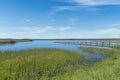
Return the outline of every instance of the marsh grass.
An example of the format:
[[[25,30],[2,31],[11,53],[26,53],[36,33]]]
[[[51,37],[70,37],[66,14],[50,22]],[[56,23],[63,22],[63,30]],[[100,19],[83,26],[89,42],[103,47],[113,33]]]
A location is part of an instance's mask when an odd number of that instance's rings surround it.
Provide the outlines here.
[[[83,50],[90,52],[96,52],[96,51],[100,53],[108,56],[108,58],[104,61],[102,62],[98,62],[91,66],[87,65],[80,64],[87,61],[89,61],[89,58],[87,57],[81,56],[81,55],[74,52],[65,51],[61,50],[53,49],[45,49],[24,51],[16,52],[0,52],[0,80],[120,80],[120,50],[112,50],[97,48],[86,48]]]
[[[111,48],[120,49],[120,45],[118,46],[111,46]]]
[[[108,57],[105,61],[96,63],[95,65],[91,66],[84,66],[84,68],[78,70],[66,78],[66,80],[120,80],[120,50],[112,50],[97,48],[84,48],[85,51],[92,52],[96,52],[96,51],[102,54],[104,54],[108,56]]]
[[[116,39],[110,40],[104,39],[106,40],[92,40],[94,41],[105,42],[120,42],[120,39]]]
[[[38,49],[34,50],[25,51],[15,52],[0,52],[0,80],[46,80],[50,79],[52,80],[54,77],[65,74],[65,73],[73,71],[76,67],[78,65],[80,65],[80,63],[83,57],[78,54],[74,52],[65,51],[61,50],[53,49],[43,49],[37,50]]]

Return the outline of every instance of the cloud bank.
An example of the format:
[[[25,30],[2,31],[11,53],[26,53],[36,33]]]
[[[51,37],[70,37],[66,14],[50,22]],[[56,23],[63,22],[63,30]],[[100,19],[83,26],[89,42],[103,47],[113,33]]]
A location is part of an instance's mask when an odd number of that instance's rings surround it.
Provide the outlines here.
[[[63,0],[66,2],[75,3],[79,5],[93,6],[104,5],[120,5],[120,0]]]
[[[62,27],[55,27],[51,26],[47,26],[45,27],[29,27],[15,28],[15,27],[8,30],[8,29],[4,27],[2,29],[1,27],[0,34],[0,38],[41,38],[39,39],[44,38],[120,38],[120,28],[109,28],[101,29],[97,29],[93,31],[94,30],[90,31],[92,30],[74,30],[73,27],[68,26]],[[19,35],[21,36],[18,36]]]
[[[120,5],[120,0],[57,0],[55,1],[62,2],[60,1],[72,4],[74,6],[67,5],[69,6],[61,5],[53,7],[52,8],[54,9],[53,12],[54,13],[62,11],[67,11],[65,10],[69,11],[80,10],[95,11],[103,10],[99,7],[101,6],[105,6],[109,5],[113,6]]]

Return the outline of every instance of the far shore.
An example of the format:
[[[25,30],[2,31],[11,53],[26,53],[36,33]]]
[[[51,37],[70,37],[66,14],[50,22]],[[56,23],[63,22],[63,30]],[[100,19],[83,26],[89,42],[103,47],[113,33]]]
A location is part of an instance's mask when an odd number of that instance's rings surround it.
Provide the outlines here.
[[[34,40],[28,39],[0,39],[0,44],[13,44],[19,42],[27,42],[32,41]]]

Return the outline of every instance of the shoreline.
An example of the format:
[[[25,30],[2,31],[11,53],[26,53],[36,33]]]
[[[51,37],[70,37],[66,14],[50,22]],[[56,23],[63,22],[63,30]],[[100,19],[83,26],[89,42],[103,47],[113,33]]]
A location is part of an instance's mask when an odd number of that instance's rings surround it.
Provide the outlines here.
[[[26,39],[0,39],[0,44],[14,44],[20,42],[27,42],[32,41],[34,40]]]

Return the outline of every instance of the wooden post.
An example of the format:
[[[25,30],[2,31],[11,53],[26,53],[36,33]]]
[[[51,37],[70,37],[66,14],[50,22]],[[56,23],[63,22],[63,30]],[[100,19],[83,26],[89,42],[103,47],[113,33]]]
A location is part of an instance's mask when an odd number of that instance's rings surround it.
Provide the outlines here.
[[[109,48],[111,45],[109,41],[108,44]]]
[[[95,46],[98,46],[98,42],[97,43],[96,41]]]
[[[101,42],[101,47],[104,47],[104,42]]]
[[[92,46],[92,42],[90,42],[90,46]]]
[[[87,46],[87,42],[85,42],[85,46]]]

